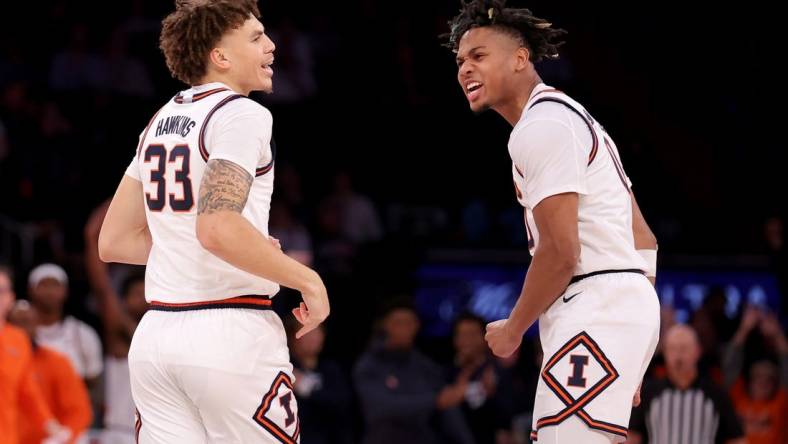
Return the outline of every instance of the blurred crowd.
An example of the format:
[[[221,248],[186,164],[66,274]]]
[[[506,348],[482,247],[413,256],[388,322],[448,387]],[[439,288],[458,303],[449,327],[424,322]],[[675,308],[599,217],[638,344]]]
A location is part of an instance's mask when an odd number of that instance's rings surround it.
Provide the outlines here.
[[[342,329],[331,323],[295,341],[296,321],[284,315],[289,338],[304,442],[309,444],[462,443],[516,444],[529,442],[534,395],[543,357],[537,339],[529,340],[511,357],[503,359],[492,356],[484,340],[486,320],[470,313],[461,313],[454,322],[446,356],[422,351],[419,332],[422,323],[410,297],[400,296],[382,302],[370,327],[356,323],[352,335],[365,336],[359,355],[347,360],[347,354],[327,352],[325,345],[330,335],[342,336]],[[126,357],[135,327],[145,312],[143,277],[136,268],[108,267],[89,253],[86,265],[91,285],[90,300],[101,317],[98,330],[64,311],[69,295],[69,277],[62,267],[51,263],[39,265],[27,276],[25,295],[15,295],[12,269],[0,266],[0,370],[4,384],[0,423],[7,443],[17,433],[21,443],[61,442],[134,443],[134,406],[131,398]],[[631,417],[629,442],[709,442],[788,443],[788,339],[776,313],[762,307],[747,306],[736,319],[728,319],[719,306],[719,292],[712,292],[688,324],[675,323],[670,307],[664,306],[660,344]],[[105,208],[97,209],[85,231],[86,249],[96,252],[97,230]]]

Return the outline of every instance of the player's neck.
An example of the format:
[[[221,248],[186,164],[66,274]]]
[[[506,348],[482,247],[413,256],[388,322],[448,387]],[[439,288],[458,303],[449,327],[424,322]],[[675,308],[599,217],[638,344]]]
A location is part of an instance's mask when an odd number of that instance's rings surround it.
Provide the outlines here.
[[[521,117],[524,109],[533,91],[542,81],[538,74],[534,73],[534,75],[527,77],[523,85],[516,88],[515,93],[511,95],[509,99],[493,108],[497,112],[513,127],[517,124]]]
[[[203,85],[216,82],[225,84],[231,89],[236,92],[243,95],[248,96],[251,91],[243,90],[245,89],[232,79],[225,77],[218,73],[209,73],[194,85],[191,86],[196,86]]]

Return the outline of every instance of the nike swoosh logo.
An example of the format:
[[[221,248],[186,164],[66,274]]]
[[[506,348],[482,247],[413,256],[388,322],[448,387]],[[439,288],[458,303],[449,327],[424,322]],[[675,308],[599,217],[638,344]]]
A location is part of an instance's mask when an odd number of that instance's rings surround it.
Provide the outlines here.
[[[566,296],[563,297],[563,301],[566,303],[570,301],[572,299],[578,295],[582,293],[583,292],[578,292],[568,297]]]

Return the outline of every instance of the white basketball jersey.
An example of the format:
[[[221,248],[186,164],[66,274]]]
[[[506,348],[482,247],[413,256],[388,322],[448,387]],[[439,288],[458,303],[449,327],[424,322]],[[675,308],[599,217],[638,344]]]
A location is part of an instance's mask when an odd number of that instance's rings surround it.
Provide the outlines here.
[[[271,145],[272,117],[267,109],[221,83],[211,83],[180,92],[157,112],[141,135],[138,149],[125,174],[142,182],[146,216],[153,243],[146,270],[146,300],[168,303],[186,303],[212,301],[247,295],[275,295],[280,288],[277,284],[241,270],[220,259],[202,247],[196,236],[197,203],[202,178],[208,159],[224,159],[238,164],[254,177],[247,203],[241,214],[263,235],[268,236],[269,209],[273,188],[274,151]]]
[[[544,198],[571,191],[579,195],[578,226],[581,252],[574,275],[581,275],[602,270],[635,269],[646,270],[646,264],[635,248],[632,227],[631,184],[622,167],[616,145],[604,129],[580,104],[558,90],[540,84],[533,91],[519,121],[514,127],[509,140],[509,150],[513,163],[512,172],[518,200],[525,209],[525,221],[531,255],[539,243],[539,234],[532,211]]]

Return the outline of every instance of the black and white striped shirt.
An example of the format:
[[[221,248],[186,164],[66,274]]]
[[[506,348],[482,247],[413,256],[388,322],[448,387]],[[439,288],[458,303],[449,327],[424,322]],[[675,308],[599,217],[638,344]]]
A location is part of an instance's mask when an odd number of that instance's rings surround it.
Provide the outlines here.
[[[712,444],[721,443],[743,436],[743,432],[728,395],[721,388],[710,382],[696,380],[694,384],[685,390],[678,389],[667,380],[645,381],[641,394],[641,405],[633,410],[629,429],[638,432],[643,436],[643,443],[658,444]]]

